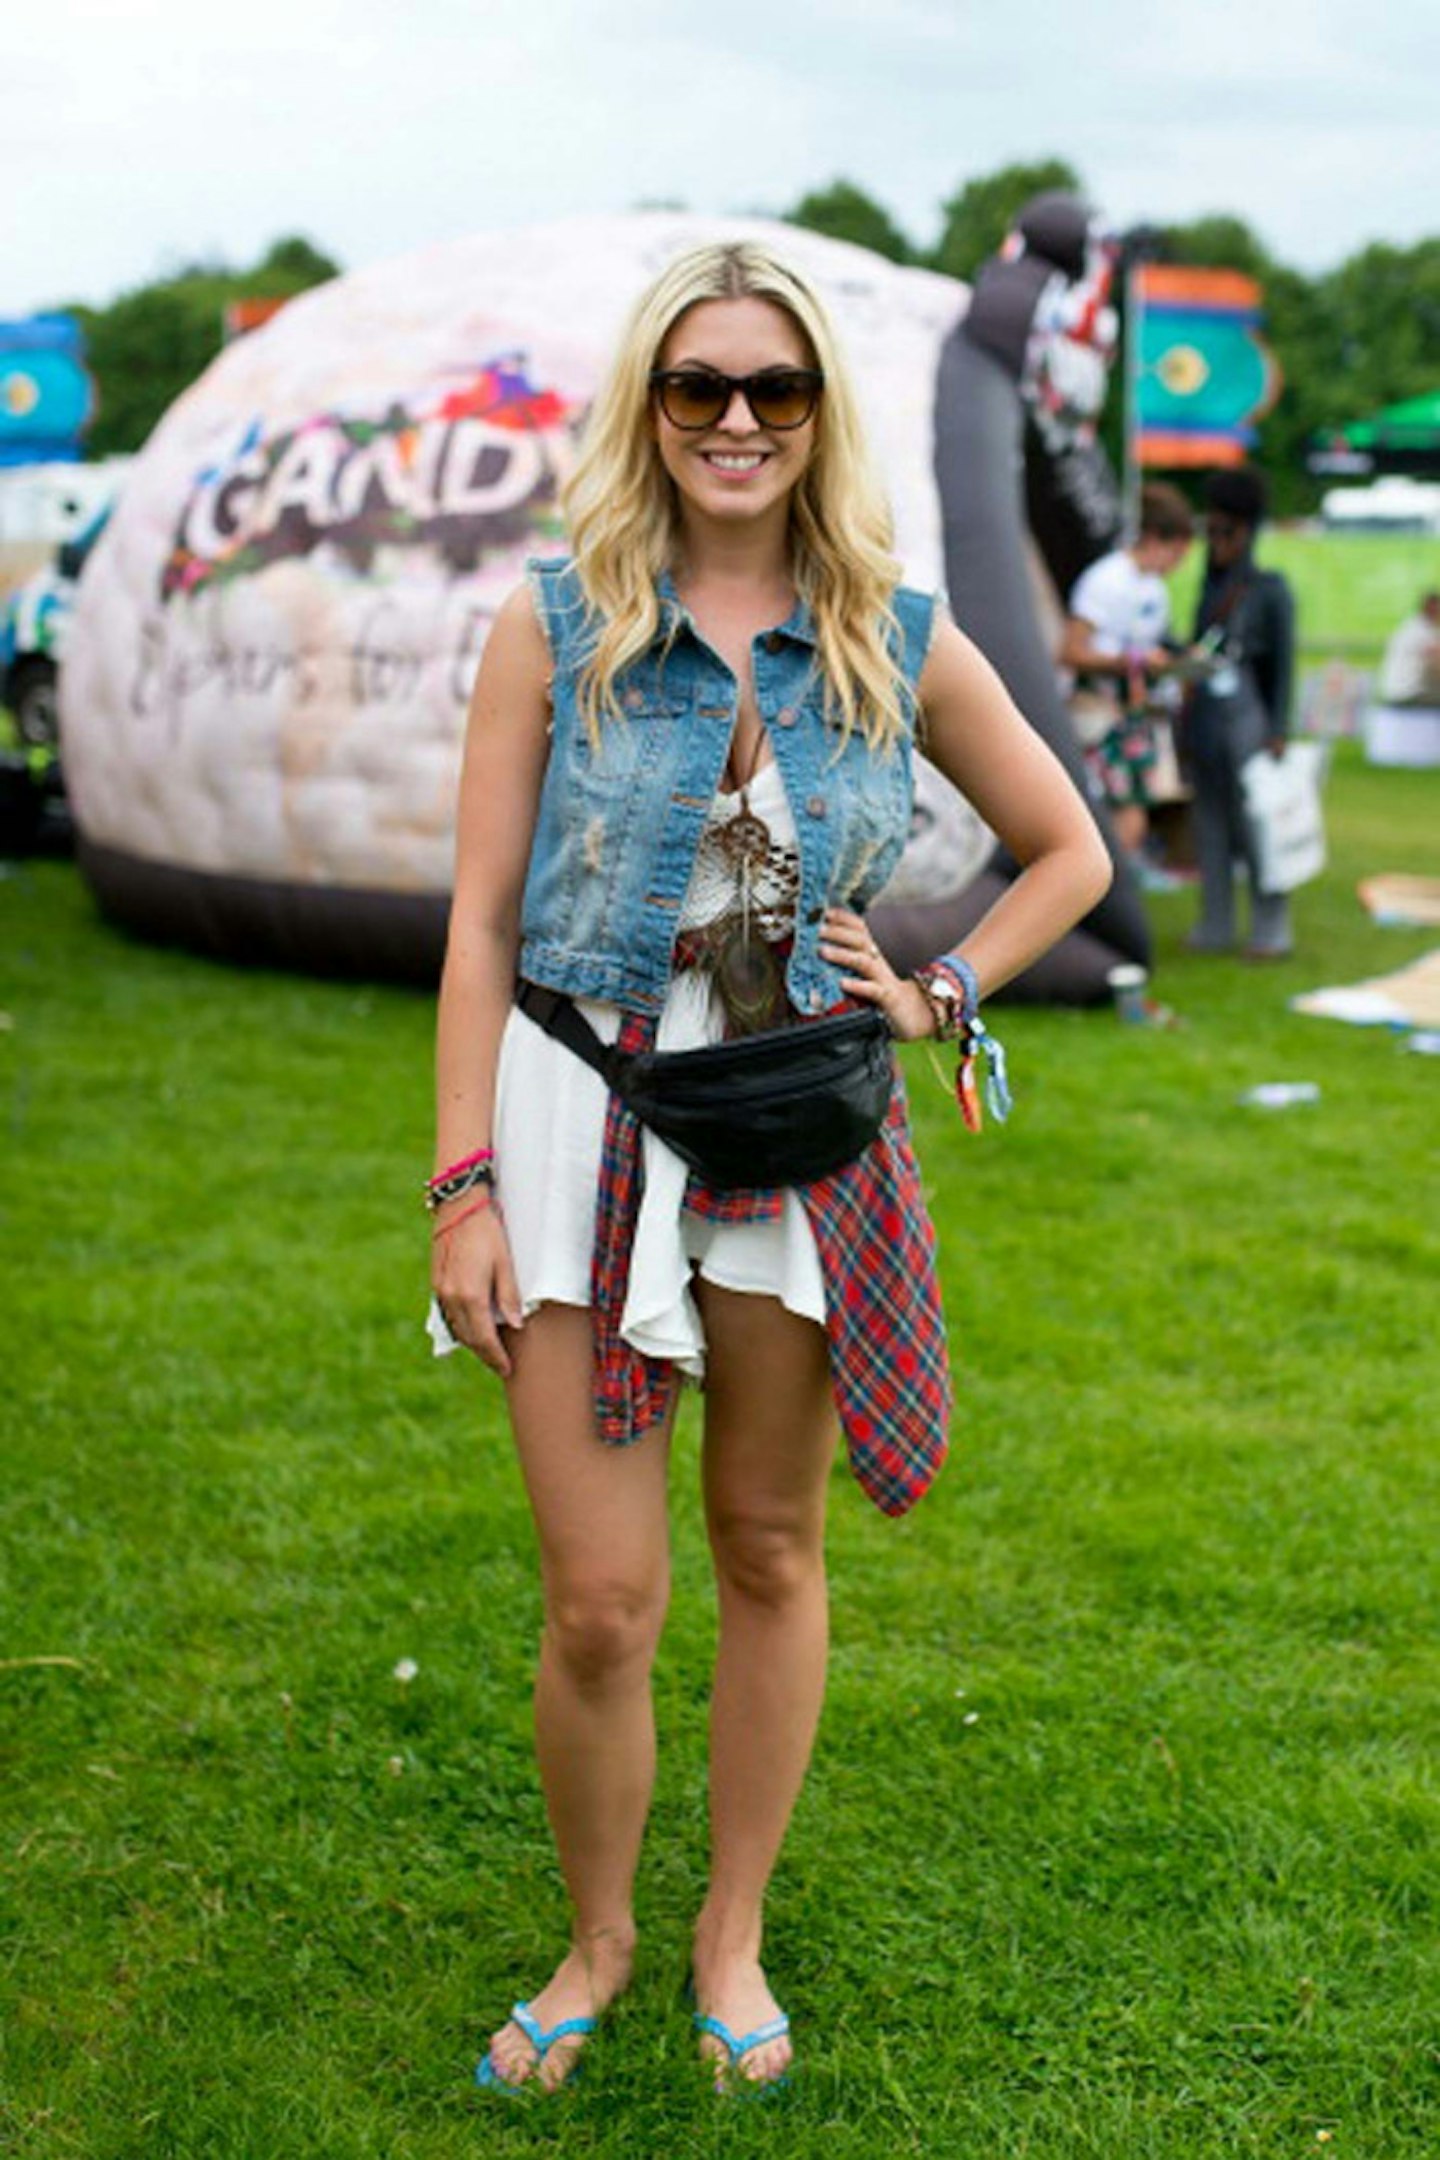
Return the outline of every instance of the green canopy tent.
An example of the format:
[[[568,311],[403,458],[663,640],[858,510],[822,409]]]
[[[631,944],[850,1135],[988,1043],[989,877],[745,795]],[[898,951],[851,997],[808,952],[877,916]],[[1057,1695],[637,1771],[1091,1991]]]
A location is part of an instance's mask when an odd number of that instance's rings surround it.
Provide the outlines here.
[[[1307,455],[1308,468],[1319,475],[1364,476],[1376,473],[1402,473],[1440,478],[1440,388],[1387,407],[1371,416],[1313,437]]]

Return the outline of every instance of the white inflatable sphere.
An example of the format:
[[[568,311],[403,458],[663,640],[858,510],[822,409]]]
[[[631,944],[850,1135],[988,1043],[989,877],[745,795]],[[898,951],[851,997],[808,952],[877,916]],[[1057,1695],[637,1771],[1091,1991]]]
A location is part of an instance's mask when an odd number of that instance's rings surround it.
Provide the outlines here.
[[[450,883],[454,808],[466,703],[489,622],[530,554],[564,551],[557,499],[581,422],[631,300],[672,255],[705,239],[762,238],[811,280],[829,304],[860,387],[874,451],[891,493],[899,550],[911,583],[942,585],[941,516],[934,474],[934,396],[939,348],[967,304],[963,285],[776,222],[639,213],[480,235],[345,276],[296,299],[265,326],[228,347],[170,410],[137,460],[83,581],[63,672],[61,713],[64,766],[89,869],[104,898],[179,870],[192,903],[203,879],[259,881],[269,889],[444,896]],[[951,877],[963,883],[984,851],[984,834],[952,821]]]

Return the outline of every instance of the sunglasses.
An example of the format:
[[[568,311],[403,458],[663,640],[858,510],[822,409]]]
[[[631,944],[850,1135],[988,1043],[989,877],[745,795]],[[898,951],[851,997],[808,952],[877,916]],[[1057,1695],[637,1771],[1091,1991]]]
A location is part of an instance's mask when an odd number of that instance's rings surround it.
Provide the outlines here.
[[[763,428],[782,431],[801,427],[815,412],[825,379],[819,370],[774,366],[743,377],[733,377],[708,368],[654,369],[648,379],[666,417],[677,429],[697,432],[717,424],[729,409],[735,392],[741,393],[755,422]]]

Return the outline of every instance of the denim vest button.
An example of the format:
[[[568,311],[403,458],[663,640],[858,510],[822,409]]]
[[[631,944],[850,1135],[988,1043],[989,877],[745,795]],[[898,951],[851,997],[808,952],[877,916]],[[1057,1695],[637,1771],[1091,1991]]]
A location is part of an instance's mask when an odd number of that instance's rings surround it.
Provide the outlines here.
[[[826,814],[826,802],[823,796],[815,795],[808,798],[805,806],[807,814],[815,819],[823,818]]]
[[[822,991],[815,989],[809,993],[807,1001],[808,1009],[813,1012],[817,1012],[822,1009],[824,1001]]]
[[[773,655],[778,653],[783,649],[784,640],[778,631],[772,631],[765,636],[764,643],[765,650]]]
[[[640,709],[643,702],[642,694],[638,689],[632,688],[625,695],[624,703],[629,710],[634,711]]]
[[[795,723],[796,713],[793,707],[786,706],[780,709],[775,716],[777,724],[786,728],[792,727]]]

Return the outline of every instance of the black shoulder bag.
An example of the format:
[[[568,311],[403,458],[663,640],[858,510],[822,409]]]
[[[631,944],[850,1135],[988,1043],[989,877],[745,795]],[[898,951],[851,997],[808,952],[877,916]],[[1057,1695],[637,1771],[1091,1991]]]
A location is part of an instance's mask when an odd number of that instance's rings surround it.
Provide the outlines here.
[[[518,1008],[597,1072],[635,1115],[709,1183],[721,1190],[801,1184],[827,1176],[856,1158],[879,1132],[889,1105],[895,1076],[889,1026],[878,1009],[845,1012],[687,1051],[628,1054],[603,1043],[569,997],[522,979],[515,990]]]

